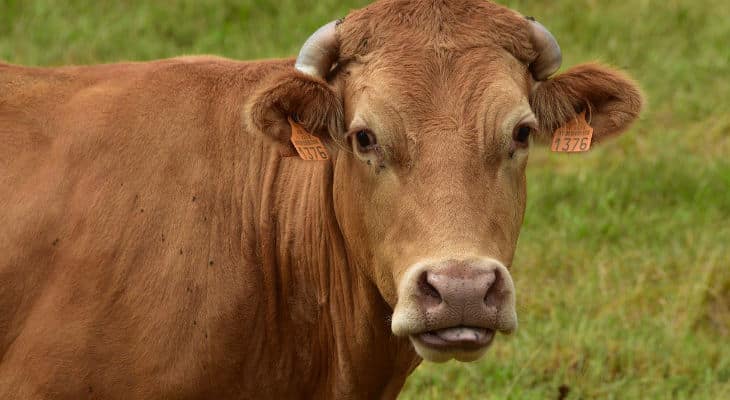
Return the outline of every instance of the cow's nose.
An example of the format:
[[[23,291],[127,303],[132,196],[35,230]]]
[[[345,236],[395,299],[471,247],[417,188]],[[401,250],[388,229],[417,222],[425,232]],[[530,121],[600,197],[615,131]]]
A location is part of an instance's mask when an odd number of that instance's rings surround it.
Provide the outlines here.
[[[443,302],[450,306],[459,308],[471,305],[479,305],[486,300],[490,289],[496,280],[497,272],[493,269],[474,268],[461,264],[456,264],[434,271],[423,271],[420,288],[424,296],[424,300],[428,302],[427,307]]]
[[[501,314],[513,305],[513,290],[508,271],[497,262],[486,262],[480,259],[460,261],[452,260],[429,266],[421,273],[417,287],[418,293],[417,298],[421,308],[438,325],[460,325],[489,328],[494,329],[500,327]]]

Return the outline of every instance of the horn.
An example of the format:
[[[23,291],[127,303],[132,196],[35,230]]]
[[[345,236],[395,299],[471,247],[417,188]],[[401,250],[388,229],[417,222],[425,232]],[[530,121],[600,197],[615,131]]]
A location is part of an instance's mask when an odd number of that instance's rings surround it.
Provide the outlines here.
[[[336,27],[341,20],[335,20],[321,27],[307,39],[300,51],[295,64],[295,68],[303,73],[324,79],[339,55],[339,43],[336,31]]]
[[[562,61],[562,55],[561,50],[554,36],[541,24],[532,18],[528,16],[531,31],[530,38],[534,49],[539,53],[530,65],[530,69],[535,79],[539,81],[545,80],[560,68]]]

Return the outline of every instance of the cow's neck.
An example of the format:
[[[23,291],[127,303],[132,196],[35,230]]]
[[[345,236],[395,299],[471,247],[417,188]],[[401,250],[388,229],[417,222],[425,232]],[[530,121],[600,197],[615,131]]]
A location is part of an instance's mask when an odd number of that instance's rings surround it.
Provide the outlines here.
[[[262,266],[262,282],[266,296],[263,302],[267,340],[260,345],[275,343],[281,357],[308,370],[320,380],[318,387],[378,396],[399,390],[406,376],[419,361],[407,340],[396,338],[390,333],[389,319],[391,311],[373,284],[360,273],[349,256],[334,213],[332,191],[332,163],[280,157],[278,149],[267,149],[259,162],[260,170],[251,169],[260,184],[247,186],[245,197],[254,200],[255,251]]]

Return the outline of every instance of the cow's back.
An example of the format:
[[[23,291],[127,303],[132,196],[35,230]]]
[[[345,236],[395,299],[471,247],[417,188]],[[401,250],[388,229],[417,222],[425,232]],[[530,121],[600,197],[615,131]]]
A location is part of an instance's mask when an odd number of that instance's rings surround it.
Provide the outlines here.
[[[174,389],[190,393],[202,378],[177,367],[203,363],[182,348],[198,346],[208,334],[203,322],[211,302],[205,290],[211,279],[205,268],[227,268],[241,261],[230,259],[241,252],[234,238],[241,238],[241,210],[236,207],[232,186],[245,172],[245,134],[241,125],[242,106],[252,85],[268,70],[286,65],[282,62],[247,64],[212,58],[182,58],[155,62],[47,69],[0,65],[0,288],[0,396],[32,397],[38,394],[21,383],[31,380],[42,383],[67,379],[75,382],[88,377],[82,388],[91,392],[117,387],[137,388],[139,397],[160,397],[166,382],[186,382],[192,387]],[[176,337],[158,337],[172,326]],[[113,375],[125,377],[125,382],[107,382]],[[224,272],[212,279],[236,279]],[[109,375],[88,370],[92,365],[100,371],[116,371]],[[222,220],[222,215],[238,217],[238,221]],[[65,365],[48,360],[64,360]],[[156,385],[145,385],[152,378]]]

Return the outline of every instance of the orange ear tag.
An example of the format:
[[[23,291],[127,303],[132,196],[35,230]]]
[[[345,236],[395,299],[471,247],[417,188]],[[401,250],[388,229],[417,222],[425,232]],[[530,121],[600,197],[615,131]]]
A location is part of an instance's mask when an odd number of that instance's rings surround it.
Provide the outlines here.
[[[291,127],[291,142],[295,148],[301,159],[309,161],[317,161],[328,160],[329,157],[326,149],[319,138],[306,131],[301,125],[297,123],[290,117],[287,117]]]
[[[582,112],[573,119],[559,128],[554,133],[551,148],[553,152],[584,152],[590,149],[593,133],[593,129],[588,123],[585,118],[585,112]]]

